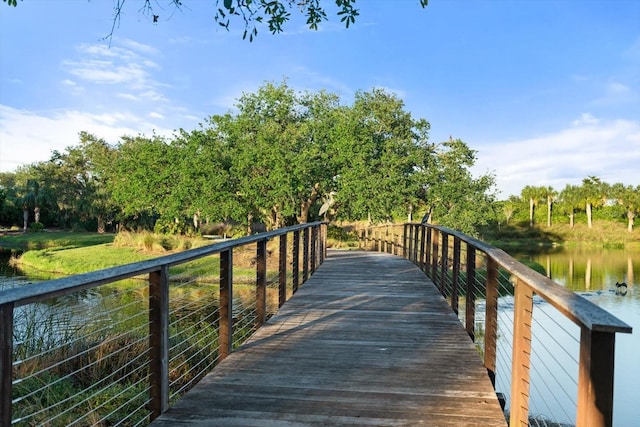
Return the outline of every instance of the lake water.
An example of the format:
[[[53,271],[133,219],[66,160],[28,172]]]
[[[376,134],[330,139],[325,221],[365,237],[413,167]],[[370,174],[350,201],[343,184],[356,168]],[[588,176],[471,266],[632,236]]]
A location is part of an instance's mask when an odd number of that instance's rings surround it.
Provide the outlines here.
[[[633,334],[617,334],[615,350],[614,405],[614,425],[622,427],[640,425],[640,405],[638,405],[638,396],[640,392],[640,250],[600,250],[577,248],[575,249],[556,249],[552,252],[532,255],[513,254],[519,258],[527,258],[542,265],[551,279],[583,296],[597,305],[602,307],[631,326],[633,330]],[[553,355],[537,354],[532,357],[540,359],[543,364],[555,364],[557,360],[563,365],[563,356],[561,352],[552,351]],[[575,336],[579,336],[578,328],[562,319],[548,319],[539,315],[541,323],[559,322]],[[534,308],[534,317],[536,311],[541,309],[548,313],[554,313],[554,309],[545,310],[546,303],[539,301]],[[547,399],[540,405],[543,409],[554,404]],[[616,282],[627,283],[627,289],[615,287]],[[531,390],[532,397],[545,392],[538,390]],[[576,408],[572,407],[568,410],[573,417]],[[570,343],[568,347],[578,349],[577,344]],[[565,364],[571,367],[575,363],[571,361]],[[562,344],[572,340],[567,338]],[[564,400],[560,399],[560,407]]]
[[[618,334],[616,338],[614,425],[619,427],[636,426],[640,417],[640,408],[637,397],[640,392],[640,251],[577,249],[567,250],[555,249],[551,252],[533,255],[512,254],[519,258],[527,258],[544,266],[549,277],[558,283],[576,292],[612,313],[634,328],[633,334]],[[532,373],[532,385],[536,382],[535,376],[542,377],[543,387],[532,387],[531,395],[538,414],[553,414],[551,418],[568,423],[574,423],[575,406],[570,398],[557,389],[565,389],[572,393],[575,385],[564,379],[566,370],[576,369],[574,359],[555,349],[554,341],[559,340],[575,354],[578,346],[574,339],[579,333],[578,329],[560,316],[554,315],[554,310],[541,300],[535,300],[534,313],[546,313],[538,318],[537,323],[542,329],[558,326],[568,331],[569,339],[559,338],[538,333],[534,339],[544,340],[548,353],[537,353],[532,356],[532,364],[555,367],[541,373]],[[12,253],[0,250],[0,288],[20,285],[43,278],[24,278],[20,271],[10,267],[7,262]],[[508,358],[499,355],[497,389],[501,391],[508,387],[508,377],[505,384],[500,384],[500,370],[507,371]],[[512,302],[511,297],[502,297],[499,305],[508,315]],[[615,282],[625,282],[627,286],[626,293],[616,292]],[[501,333],[499,339],[508,339],[508,333]],[[556,396],[552,400],[548,394]]]

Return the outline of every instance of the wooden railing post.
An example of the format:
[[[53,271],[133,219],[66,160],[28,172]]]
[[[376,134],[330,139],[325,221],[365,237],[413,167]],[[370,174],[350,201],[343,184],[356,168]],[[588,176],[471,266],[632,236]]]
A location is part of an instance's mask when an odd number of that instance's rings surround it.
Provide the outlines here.
[[[381,236],[381,232],[380,228],[376,228],[373,233],[374,239],[374,247],[376,251],[380,252],[382,251],[381,244],[382,239]]]
[[[485,296],[486,300],[484,351],[484,364],[492,383],[495,389],[495,379],[497,352],[498,305],[498,266],[495,260],[489,257],[487,260],[487,271]]]
[[[431,270],[431,265],[432,243],[432,228],[425,226],[426,232],[426,246],[425,263],[423,271],[425,272],[425,274],[433,280],[433,276]]]
[[[439,252],[439,246],[440,234],[439,230],[433,229],[432,248],[431,274],[431,278],[435,285],[438,285],[438,278],[437,271]]]
[[[530,287],[526,285],[523,281],[516,279],[515,283],[513,348],[510,417],[510,427],[528,425],[529,405],[530,367],[531,345],[531,330],[533,306],[533,293]]]
[[[424,272],[426,263],[425,258],[425,247],[426,243],[425,241],[426,231],[426,227],[424,226],[420,226],[420,240],[419,261],[419,265],[420,269]]]
[[[293,234],[292,260],[292,291],[295,295],[299,287],[299,268],[300,246],[300,235],[299,230],[295,230]]]
[[[408,252],[405,257],[411,261],[414,262],[413,254],[414,244],[414,228],[411,224],[405,225],[408,229]]]
[[[611,332],[593,331],[584,326],[581,329],[579,370],[578,375],[577,426],[602,427],[611,427],[613,418],[614,355],[615,343],[615,333]]]
[[[311,230],[311,257],[310,255],[311,261],[311,266],[310,270],[312,275],[316,270],[317,266],[317,253],[318,235],[318,231],[316,226],[314,226]]]
[[[232,309],[233,305],[233,253],[231,248],[220,253],[220,283],[219,290],[220,294],[219,301],[220,306],[219,309],[219,357],[221,361],[231,354],[233,341],[233,314]]]
[[[169,290],[169,276],[168,265],[164,265],[159,271],[149,272],[149,334],[150,356],[150,371],[149,375],[150,387],[150,420],[154,420],[168,409],[169,405]]]
[[[408,255],[407,250],[408,229],[408,224],[404,224],[403,229],[403,233],[402,237],[403,241],[402,248],[402,257],[406,259]]]
[[[475,341],[475,305],[476,293],[475,280],[476,276],[475,249],[471,244],[467,243],[466,258],[466,287],[465,292],[466,296],[465,301],[466,301],[465,314],[465,324],[466,330],[472,341]]]
[[[383,251],[381,252],[388,253],[389,246],[388,237],[388,226],[385,226],[384,229],[384,236],[382,244],[383,245],[382,250]]]
[[[461,246],[459,237],[454,236],[453,251],[453,266],[452,277],[451,300],[451,307],[455,314],[458,315],[458,293],[459,295],[458,287],[460,268]]]
[[[11,426],[12,416],[12,399],[13,359],[13,317],[14,303],[7,303],[0,305],[0,426],[7,427]]]
[[[442,295],[446,297],[446,275],[448,271],[448,239],[449,235],[446,233],[442,233],[442,250],[441,265],[441,269],[440,273],[441,277],[439,285],[439,288],[442,294]]]
[[[286,302],[287,270],[287,234],[282,234],[279,238],[279,284],[278,288],[279,300],[279,308]]]
[[[310,244],[309,227],[303,229],[303,283],[307,281],[309,277],[309,242]]]
[[[266,321],[266,245],[267,241],[264,239],[256,242],[256,327],[262,326]]]
[[[325,224],[321,224],[320,227],[320,260],[319,262],[321,266],[323,264],[326,257],[326,239],[327,225]]]
[[[413,258],[414,264],[420,266],[419,255],[419,244],[420,240],[419,235],[420,237],[419,230],[419,224],[415,224],[411,226],[414,230],[413,235],[414,244],[413,247]]]

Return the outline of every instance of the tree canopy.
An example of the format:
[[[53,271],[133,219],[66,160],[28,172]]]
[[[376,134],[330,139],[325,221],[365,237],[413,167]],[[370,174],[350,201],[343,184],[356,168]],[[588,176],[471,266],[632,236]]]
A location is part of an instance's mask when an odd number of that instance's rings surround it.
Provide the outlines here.
[[[336,94],[325,92],[297,92],[283,82],[265,84],[254,93],[246,93],[238,100],[235,111],[209,117],[199,128],[191,131],[181,129],[172,136],[123,136],[116,145],[109,145],[96,136],[81,132],[79,144],[53,154],[51,160],[23,167],[4,190],[5,199],[17,203],[19,195],[31,194],[29,203],[14,206],[12,223],[22,212],[32,218],[37,206],[45,223],[71,228],[79,226],[102,230],[114,223],[134,228],[155,226],[158,231],[175,232],[200,229],[205,224],[228,222],[250,226],[257,222],[271,228],[323,218],[350,221],[369,220],[373,222],[393,221],[429,212],[432,221],[472,233],[476,227],[488,221],[494,186],[493,175],[473,177],[469,170],[475,161],[475,152],[459,139],[432,144],[428,138],[429,124],[425,119],[415,119],[396,95],[380,89],[357,92],[352,105],[343,105]],[[36,189],[49,198],[34,198]]]
[[[332,12],[348,28],[354,23],[359,15],[359,10],[356,6],[356,0],[334,0],[335,7],[331,12],[323,0],[215,0],[214,21],[220,26],[228,30],[234,21],[240,21],[244,26],[243,39],[248,38],[251,42],[258,34],[258,26],[266,26],[272,34],[281,33],[293,14],[301,14],[310,29],[317,30],[320,23],[329,19],[328,14]],[[167,15],[171,16],[176,10],[181,11],[196,0],[165,0],[168,8],[164,8],[159,0],[131,0],[130,3],[137,3],[140,13],[153,23],[157,23],[166,9],[172,9]],[[107,38],[111,37],[120,22],[123,9],[127,0],[114,0],[114,7],[113,26]],[[14,7],[18,5],[18,0],[3,0],[6,4]],[[421,7],[427,7],[428,0],[418,0]]]

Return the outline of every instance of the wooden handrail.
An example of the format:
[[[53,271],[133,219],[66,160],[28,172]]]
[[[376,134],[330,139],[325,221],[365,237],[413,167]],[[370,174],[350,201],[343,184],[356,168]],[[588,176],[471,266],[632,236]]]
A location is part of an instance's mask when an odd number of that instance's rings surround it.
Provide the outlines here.
[[[326,257],[326,222],[314,222],[289,227],[205,246],[166,256],[91,272],[0,291],[0,427],[9,427],[12,421],[13,332],[14,312],[16,307],[43,301],[145,274],[149,275],[149,343],[150,369],[149,380],[151,420],[169,408],[169,373],[168,360],[169,338],[169,267],[181,264],[211,255],[220,254],[219,294],[219,356],[222,360],[232,351],[233,323],[233,252],[234,248],[256,243],[256,269],[257,327],[266,321],[266,242],[279,237],[279,304],[283,304],[286,297],[286,269],[287,243],[286,234],[293,233],[292,267],[293,273],[293,293],[297,291],[299,284],[299,252],[302,248],[303,266],[303,283],[309,277]],[[301,230],[303,243],[300,249]]]
[[[580,327],[585,327],[592,331],[631,333],[633,328],[607,311],[564,287],[559,285],[552,280],[516,260],[501,249],[495,247],[460,232],[443,227],[429,225],[429,226],[451,235],[456,236],[484,253],[531,288],[536,295],[540,296]]]
[[[283,234],[308,229],[325,223],[321,222],[305,223],[276,230],[230,240],[144,261],[118,266],[96,271],[38,283],[38,286],[30,286],[18,287],[0,291],[0,305],[12,302],[18,306],[62,296],[70,293],[129,278],[159,270],[165,265],[170,267],[222,252],[237,247],[243,246],[263,240],[271,240]]]
[[[508,271],[514,284],[514,331],[513,342],[510,426],[528,425],[528,403],[530,375],[531,329],[534,295],[539,296],[581,328],[576,421],[578,426],[611,427],[613,417],[613,384],[615,333],[631,333],[633,328],[612,314],[516,260],[502,250],[458,231],[430,224],[407,223],[402,225],[402,255],[419,266],[432,280],[445,296],[450,296],[452,310],[457,313],[459,264],[461,259],[461,242],[465,242],[467,278],[466,288],[467,302],[465,309],[467,331],[474,340],[475,300],[475,260],[477,251],[485,254],[487,260],[484,364],[495,387],[499,267]],[[450,269],[453,277],[452,295],[446,295],[445,281]],[[366,238],[376,232],[371,229],[386,227],[387,231],[391,225],[369,227],[363,234]],[[449,236],[453,237],[452,249],[454,253],[449,255]]]

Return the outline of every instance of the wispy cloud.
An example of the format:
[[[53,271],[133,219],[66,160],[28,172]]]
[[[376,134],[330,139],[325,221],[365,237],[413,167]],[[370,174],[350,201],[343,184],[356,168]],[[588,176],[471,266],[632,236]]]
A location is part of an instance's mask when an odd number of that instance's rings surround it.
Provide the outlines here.
[[[124,135],[150,134],[154,132],[160,135],[171,135],[174,131],[161,125],[164,117],[158,113],[150,113],[147,118],[125,112],[96,114],[75,110],[69,110],[38,113],[17,109],[8,106],[0,105],[0,171],[11,171],[22,165],[49,159],[53,150],[63,151],[67,147],[78,143],[78,132],[86,131],[104,139],[111,143],[115,143]],[[29,147],[28,151],[22,148]]]
[[[525,185],[551,186],[560,191],[567,184],[579,184],[582,178],[592,175],[597,176],[609,183],[621,182],[628,185],[640,185],[640,178],[637,167],[640,163],[640,120],[600,120],[588,113],[584,113],[581,118],[574,121],[569,127],[534,138],[515,141],[488,144],[479,150],[475,171],[479,173],[495,172],[498,186],[502,191],[501,197],[505,198],[512,194],[519,194]]]
[[[92,85],[94,96],[99,97],[100,90],[106,90],[105,96],[111,96],[111,86],[116,86],[121,90],[125,89],[130,98],[147,99],[155,101],[167,101],[166,97],[160,93],[160,88],[169,86],[155,78],[155,73],[161,70],[160,65],[151,57],[157,54],[157,50],[149,46],[127,39],[118,42],[118,46],[109,47],[102,44],[82,44],[77,47],[78,58],[63,61],[62,66],[73,77],[86,85]]]

